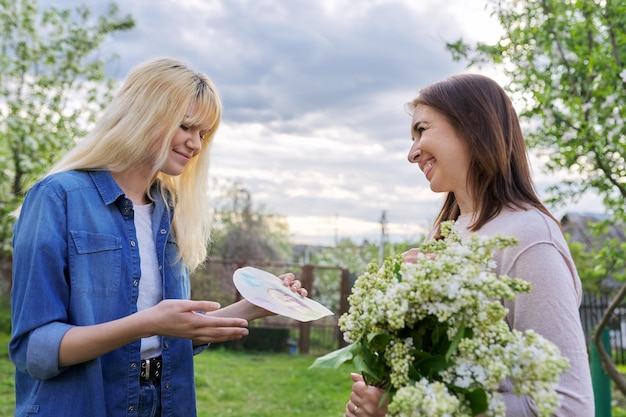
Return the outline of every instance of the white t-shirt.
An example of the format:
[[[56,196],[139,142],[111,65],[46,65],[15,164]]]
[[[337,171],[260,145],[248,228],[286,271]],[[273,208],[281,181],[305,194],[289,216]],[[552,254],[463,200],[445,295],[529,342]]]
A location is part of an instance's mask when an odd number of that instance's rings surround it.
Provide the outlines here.
[[[142,310],[153,306],[162,300],[163,295],[162,280],[158,265],[155,242],[152,230],[152,222],[151,218],[154,205],[149,203],[148,205],[134,205],[134,221],[136,230],[139,249],[141,275],[139,285],[139,293],[137,303],[138,310]],[[152,336],[141,340],[141,358],[144,359],[159,356],[161,353],[161,338],[158,336]]]

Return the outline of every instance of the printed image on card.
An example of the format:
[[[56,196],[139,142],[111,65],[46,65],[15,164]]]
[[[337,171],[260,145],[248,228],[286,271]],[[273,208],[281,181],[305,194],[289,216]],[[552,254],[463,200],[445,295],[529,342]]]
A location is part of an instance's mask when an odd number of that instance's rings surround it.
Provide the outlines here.
[[[328,309],[321,304],[311,299],[292,292],[289,288],[284,286],[278,277],[266,271],[251,267],[243,267],[235,271],[233,275],[233,281],[237,289],[242,296],[252,303],[276,314],[294,319],[303,322],[313,321],[326,316],[333,315],[333,312]]]

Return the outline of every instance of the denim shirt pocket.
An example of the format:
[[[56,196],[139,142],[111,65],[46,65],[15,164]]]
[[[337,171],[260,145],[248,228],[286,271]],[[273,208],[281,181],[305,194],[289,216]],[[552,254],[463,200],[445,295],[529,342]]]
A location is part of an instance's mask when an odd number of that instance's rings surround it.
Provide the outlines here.
[[[122,253],[122,240],[118,236],[78,230],[70,230],[73,243],[69,249],[69,263],[71,271],[70,276],[73,290],[94,295],[107,296],[116,295],[119,291],[121,279]]]

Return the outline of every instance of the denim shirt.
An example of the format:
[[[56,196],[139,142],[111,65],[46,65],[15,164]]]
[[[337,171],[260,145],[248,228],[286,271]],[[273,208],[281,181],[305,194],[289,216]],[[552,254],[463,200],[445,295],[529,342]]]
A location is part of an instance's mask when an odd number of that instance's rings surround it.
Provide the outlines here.
[[[107,171],[71,171],[54,174],[38,182],[26,195],[19,218],[14,226],[13,242],[12,335],[9,347],[10,358],[15,363],[16,416],[111,417],[136,416],[139,398],[140,339],[88,362],[60,369],[58,361],[60,344],[65,332],[75,326],[89,326],[118,319],[136,313],[140,274],[140,263],[132,204]],[[193,366],[194,349],[190,340],[162,337],[163,364],[161,386],[163,416],[196,416],[196,405]],[[170,235],[171,211],[156,188],[152,191],[155,205],[152,220],[158,260],[162,276],[164,298],[186,299],[190,297],[189,273],[177,259],[178,249],[174,236]]]

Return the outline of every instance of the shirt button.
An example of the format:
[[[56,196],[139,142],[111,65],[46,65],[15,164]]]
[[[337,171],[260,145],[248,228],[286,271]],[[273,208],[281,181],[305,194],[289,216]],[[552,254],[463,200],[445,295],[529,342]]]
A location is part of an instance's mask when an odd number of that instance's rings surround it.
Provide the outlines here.
[[[138,281],[136,280],[133,281],[133,286],[136,287],[138,286]]]
[[[164,229],[161,229],[160,232],[161,234],[165,234],[168,232]]]
[[[164,342],[164,347],[166,350],[169,346],[169,342]]]
[[[159,265],[158,268],[160,270],[162,270],[162,265]]]
[[[137,364],[135,363],[131,363],[130,368],[133,370],[137,369]]]
[[[130,245],[133,247],[137,246],[136,245],[136,242],[134,241],[130,241]]]
[[[170,387],[170,383],[169,382],[165,384],[164,387],[165,389],[169,389]]]
[[[128,413],[133,413],[134,411],[134,406],[129,406],[128,409]]]

